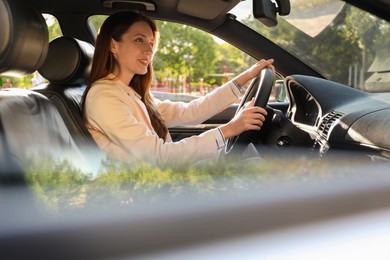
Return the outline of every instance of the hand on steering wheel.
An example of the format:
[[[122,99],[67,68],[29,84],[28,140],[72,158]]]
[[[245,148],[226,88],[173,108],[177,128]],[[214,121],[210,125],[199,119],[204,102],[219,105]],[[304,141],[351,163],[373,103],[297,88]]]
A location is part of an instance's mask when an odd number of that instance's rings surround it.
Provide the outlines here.
[[[265,108],[268,102],[271,92],[272,87],[274,82],[274,72],[270,68],[266,67],[267,68],[262,69],[258,76],[253,79],[244,96],[238,108],[237,109],[236,114],[241,112],[240,111],[244,108],[245,104],[254,99],[253,107],[254,106]],[[259,131],[252,130],[250,131],[246,131],[234,137],[228,139],[227,144],[225,147],[225,152],[226,154],[232,151],[235,144],[240,143],[248,143],[252,138],[254,134],[259,134]]]

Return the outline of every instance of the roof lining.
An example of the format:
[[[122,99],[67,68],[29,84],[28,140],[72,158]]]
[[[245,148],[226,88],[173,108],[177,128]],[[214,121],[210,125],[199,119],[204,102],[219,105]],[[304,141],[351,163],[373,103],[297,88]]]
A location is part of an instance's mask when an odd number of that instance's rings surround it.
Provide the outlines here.
[[[177,0],[177,10],[179,13],[191,16],[202,19],[208,20],[212,20],[222,14],[226,14],[229,11],[241,1],[239,0],[199,0],[195,1],[191,0]],[[205,9],[205,5],[207,8]]]

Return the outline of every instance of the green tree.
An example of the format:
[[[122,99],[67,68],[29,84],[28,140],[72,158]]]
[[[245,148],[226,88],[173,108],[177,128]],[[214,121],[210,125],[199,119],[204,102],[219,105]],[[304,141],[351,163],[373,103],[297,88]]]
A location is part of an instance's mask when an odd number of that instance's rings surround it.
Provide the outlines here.
[[[200,78],[203,78],[209,74],[214,72],[214,65],[216,58],[216,54],[217,44],[214,40],[211,35],[194,28],[184,25],[174,23],[157,21],[161,36],[158,53],[156,55],[154,65],[157,79],[158,78],[172,77],[177,79],[181,76],[191,76],[191,81],[198,82]]]
[[[45,14],[44,17],[46,21],[47,27],[48,25],[49,37],[49,42],[58,37],[62,35],[63,35],[58,21],[54,16],[47,14]]]
[[[98,31],[100,27],[103,24],[104,20],[109,16],[105,15],[97,15],[90,17],[90,21],[92,24],[96,32],[98,32]]]
[[[230,74],[229,79],[240,73],[256,61],[252,57],[243,52],[237,48],[228,43],[224,42],[224,43],[218,45],[217,52],[217,59],[215,63],[214,69],[216,74],[222,74],[226,72]],[[219,84],[223,84],[224,77],[210,77],[209,81],[212,85],[214,83]]]
[[[262,34],[269,38],[307,63],[322,72],[326,78],[347,84],[349,66],[356,64],[367,69],[367,64],[370,64],[374,59],[378,43],[385,42],[389,45],[390,41],[388,35],[389,29],[387,24],[360,10],[346,5],[344,6],[331,24],[320,33],[313,38],[296,28],[291,26],[288,22],[280,18],[276,27],[272,28],[268,28],[250,16],[244,19],[243,22]],[[316,5],[318,9],[326,8],[327,1],[320,0],[313,1],[312,5]],[[295,5],[305,11],[306,6]]]

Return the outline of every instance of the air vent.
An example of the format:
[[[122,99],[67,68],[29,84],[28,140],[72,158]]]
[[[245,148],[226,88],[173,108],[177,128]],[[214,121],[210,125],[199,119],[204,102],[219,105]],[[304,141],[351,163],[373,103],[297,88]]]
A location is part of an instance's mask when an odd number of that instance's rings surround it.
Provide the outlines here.
[[[327,139],[330,130],[336,121],[344,115],[344,114],[341,113],[336,111],[333,111],[329,113],[323,118],[318,130],[319,133],[322,138]]]

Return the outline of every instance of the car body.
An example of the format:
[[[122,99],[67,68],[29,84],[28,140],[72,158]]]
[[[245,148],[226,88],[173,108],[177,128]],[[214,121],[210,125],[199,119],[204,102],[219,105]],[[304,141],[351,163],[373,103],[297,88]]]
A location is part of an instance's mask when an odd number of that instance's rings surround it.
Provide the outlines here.
[[[389,238],[389,178],[390,140],[389,15],[390,6],[387,0],[365,1],[291,1],[276,1],[162,0],[158,1],[96,0],[0,0],[0,33],[4,36],[0,41],[0,76],[6,80],[38,72],[45,78],[45,82],[30,89],[10,88],[0,90],[0,207],[0,258],[6,258],[148,258],[262,258],[365,257],[388,258],[386,243]],[[86,87],[97,32],[90,17],[106,15],[135,8],[159,21],[162,33],[166,22],[172,22],[201,30],[238,48],[243,53],[230,60],[241,59],[248,65],[255,60],[273,58],[276,71],[272,96],[267,105],[268,116],[262,131],[251,134],[245,143],[245,154],[238,160],[221,157],[222,165],[211,166],[206,163],[185,168],[156,168],[149,165],[125,165],[107,161],[88,132],[83,122],[80,99]],[[178,81],[169,74],[152,93],[156,99],[185,97],[189,100],[215,88],[211,80],[206,89],[206,77],[228,78],[237,73],[226,70],[204,72],[202,79],[196,79],[196,68],[208,67],[197,60],[211,45],[196,53],[179,56],[187,79],[181,78],[181,86],[168,85]],[[169,128],[174,140],[198,134],[227,122],[234,117],[239,104],[233,105],[199,125]],[[62,36],[51,40],[43,14],[49,14],[57,18]],[[156,71],[162,70],[170,56],[164,51],[165,43],[162,34],[160,59],[156,53]],[[280,12],[277,18],[264,11],[267,5]],[[260,17],[253,19],[252,10]],[[178,50],[191,47],[184,44]],[[163,89],[170,92],[161,95]]]

